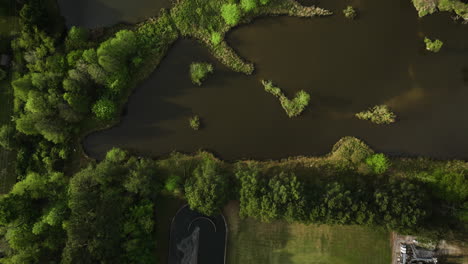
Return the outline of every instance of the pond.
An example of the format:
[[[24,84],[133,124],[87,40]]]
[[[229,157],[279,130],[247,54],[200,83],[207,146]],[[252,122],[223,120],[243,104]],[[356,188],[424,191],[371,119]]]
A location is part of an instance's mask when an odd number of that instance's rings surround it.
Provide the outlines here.
[[[347,5],[343,1],[333,0],[320,5],[335,12],[333,17],[306,19],[284,17],[262,18],[249,25],[242,26],[230,33],[226,39],[242,57],[255,63],[256,71],[250,76],[232,72],[214,59],[204,47],[192,40],[181,40],[176,43],[156,71],[134,91],[120,123],[115,127],[89,135],[83,142],[87,153],[96,158],[102,158],[106,151],[113,147],[122,147],[145,155],[160,156],[172,151],[193,152],[203,148],[227,160],[250,158],[263,159],[275,159],[299,155],[321,155],[329,152],[335,142],[344,136],[354,136],[363,140],[376,150],[393,155],[414,155],[438,158],[453,158],[468,159],[468,34],[468,26],[451,21],[450,14],[438,14],[419,19],[410,0],[354,0],[351,4],[359,8],[360,18],[354,21],[345,19],[340,11]],[[276,98],[263,90],[260,79],[272,79],[289,97],[302,88],[311,94],[311,103],[303,114],[296,118],[288,118]],[[379,126],[355,118],[353,114],[379,104],[388,104],[398,116],[397,124]],[[192,85],[187,72],[192,61],[206,61],[215,64],[215,73],[200,87]],[[441,39],[446,43],[439,54],[429,53],[424,49],[423,36]],[[192,131],[187,119],[197,113],[202,119],[203,128],[199,131]]]
[[[66,22],[68,26],[80,26],[90,28],[95,28],[107,26],[111,26],[118,23],[135,23],[140,22],[150,17],[158,15],[161,8],[169,8],[171,5],[171,0],[134,0],[130,1],[126,0],[58,0],[62,15],[66,18]]]

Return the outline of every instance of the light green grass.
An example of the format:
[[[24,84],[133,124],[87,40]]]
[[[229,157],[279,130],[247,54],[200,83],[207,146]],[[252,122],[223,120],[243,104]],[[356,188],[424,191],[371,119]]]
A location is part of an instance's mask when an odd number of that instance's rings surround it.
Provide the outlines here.
[[[382,230],[378,230],[360,226],[340,226],[291,224],[283,222],[263,223],[250,219],[241,220],[238,216],[238,209],[231,205],[226,208],[225,213],[229,228],[227,254],[227,264],[257,263],[284,264],[389,264],[391,260],[391,253],[390,232]]]

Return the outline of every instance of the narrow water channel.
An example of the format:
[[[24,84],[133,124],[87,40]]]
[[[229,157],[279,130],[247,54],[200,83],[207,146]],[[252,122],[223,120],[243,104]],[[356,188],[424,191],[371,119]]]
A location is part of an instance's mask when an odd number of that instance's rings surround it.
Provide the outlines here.
[[[257,69],[252,77],[232,72],[214,59],[205,48],[192,40],[181,40],[176,43],[156,71],[134,91],[120,124],[110,129],[90,134],[84,142],[87,154],[100,159],[111,147],[122,147],[146,155],[158,156],[174,151],[193,152],[204,148],[228,160],[247,158],[275,159],[298,155],[321,155],[329,152],[334,143],[344,136],[354,136],[362,139],[375,149],[393,155],[414,155],[438,158],[468,158],[468,26],[451,21],[450,14],[438,14],[419,19],[409,0],[354,0],[350,3],[360,10],[360,18],[355,21],[346,20],[340,12],[349,2],[333,0],[320,5],[335,12],[333,17],[306,19],[282,17],[257,19],[253,24],[242,26],[228,35],[228,41],[242,57],[255,63]],[[302,88],[311,94],[311,103],[302,116],[289,119],[277,100],[263,90],[260,79],[271,79],[290,96]],[[371,106],[386,103],[398,114],[398,122],[388,126],[379,126],[354,118],[353,114]],[[214,64],[215,72],[200,88],[191,84],[188,73],[189,66],[192,61],[206,61]],[[439,54],[425,52],[423,40],[424,36],[441,39],[446,43]],[[203,128],[194,132],[188,125],[188,117],[196,113],[202,118]]]

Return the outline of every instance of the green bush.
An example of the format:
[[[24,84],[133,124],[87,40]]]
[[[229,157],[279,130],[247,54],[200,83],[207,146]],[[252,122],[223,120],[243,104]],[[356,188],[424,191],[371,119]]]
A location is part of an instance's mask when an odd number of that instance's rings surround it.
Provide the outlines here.
[[[217,32],[212,32],[211,35],[211,40],[212,44],[216,46],[221,43],[222,39],[222,37],[221,33]]]
[[[241,6],[243,10],[247,12],[252,10],[256,8],[257,6],[257,1],[255,0],[241,0],[240,3]]]
[[[412,0],[413,4],[418,12],[419,17],[422,17],[426,15],[431,14],[437,11],[437,3],[436,1],[420,0]]]
[[[95,115],[98,119],[105,120],[110,120],[114,118],[116,114],[117,110],[116,106],[114,102],[108,99],[100,99],[93,105],[92,110]]]
[[[377,105],[366,111],[361,112],[356,114],[355,116],[359,119],[364,120],[369,120],[374,123],[377,124],[390,124],[395,122],[396,120],[396,115],[390,110],[388,106],[384,105]]]
[[[194,130],[199,130],[201,125],[200,119],[198,115],[196,115],[194,116],[189,119],[189,123],[190,127]]]
[[[269,0],[260,0],[260,4],[262,5],[266,5],[271,1]]]
[[[306,92],[302,90],[297,93],[295,97],[291,100],[286,97],[282,92],[280,88],[274,86],[272,82],[263,80],[261,81],[264,86],[265,91],[270,93],[279,98],[281,104],[286,113],[290,118],[295,117],[301,114],[305,109],[308,105],[310,100],[310,95]]]
[[[438,39],[436,39],[433,41],[432,42],[429,38],[425,37],[424,41],[426,45],[426,50],[436,53],[439,52],[443,45],[443,42]]]
[[[208,74],[213,73],[214,70],[212,65],[208,63],[197,62],[190,64],[190,75],[191,79],[194,84],[201,85],[203,80],[207,77]]]
[[[343,13],[346,18],[353,19],[357,17],[357,11],[351,6],[347,6],[343,11]]]
[[[377,174],[381,174],[385,173],[388,169],[390,165],[390,161],[389,160],[384,154],[380,153],[378,154],[374,154],[367,158],[366,160],[366,164],[370,167],[373,172]]]
[[[66,57],[67,61],[67,64],[72,67],[76,66],[76,62],[77,63],[79,59],[81,59],[83,54],[83,50],[74,50],[70,52],[69,52]]]
[[[228,197],[228,193],[227,189],[228,185],[228,177],[227,177],[221,173],[221,169],[219,163],[210,157],[204,157],[191,176],[185,183],[185,196],[191,209],[196,210],[204,214],[211,216],[217,214],[224,205]]]
[[[221,8],[221,14],[227,25],[233,26],[237,25],[241,17],[241,12],[237,4],[231,3],[229,4],[223,4],[223,6]]]
[[[118,148],[113,148],[107,152],[106,155],[106,161],[117,163],[120,163],[126,160],[127,158],[127,154],[125,151]]]
[[[169,176],[165,182],[164,187],[165,190],[170,192],[174,192],[175,191],[180,187],[181,179],[179,176],[173,174]]]

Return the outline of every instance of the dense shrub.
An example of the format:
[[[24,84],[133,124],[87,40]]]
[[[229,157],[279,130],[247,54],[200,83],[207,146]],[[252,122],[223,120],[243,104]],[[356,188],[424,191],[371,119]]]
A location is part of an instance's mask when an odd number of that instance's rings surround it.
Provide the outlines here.
[[[366,111],[360,112],[355,115],[358,119],[367,120],[368,120],[376,124],[390,124],[395,122],[396,120],[396,115],[392,112],[388,106],[384,105],[378,105],[373,107]]]
[[[229,3],[231,4],[224,4],[221,8],[221,15],[226,23],[227,24],[231,26],[233,26],[237,25],[241,17],[241,12],[238,5],[233,3]]]
[[[190,127],[194,130],[199,130],[201,125],[200,118],[198,115],[196,115],[194,116],[189,119],[189,123]]]
[[[298,116],[303,112],[308,105],[310,100],[310,95],[306,92],[302,90],[297,93],[295,97],[291,100],[286,97],[283,93],[280,88],[274,86],[272,82],[268,81],[262,80],[262,84],[264,85],[264,89],[268,92],[279,98],[281,104],[286,113],[290,118]]]
[[[388,169],[390,165],[390,163],[388,159],[384,154],[380,153],[368,157],[365,162],[370,167],[373,172],[377,174],[381,174],[385,173]]]
[[[192,63],[190,66],[190,75],[191,79],[194,84],[201,85],[203,80],[207,77],[208,74],[213,73],[214,69],[212,64],[199,62],[195,62],[197,63]]]
[[[255,0],[241,0],[240,3],[241,6],[243,10],[247,12],[250,11],[254,10],[257,6],[257,1]]]
[[[114,119],[117,112],[117,110],[116,106],[114,102],[108,99],[100,99],[93,105],[92,110],[96,117],[102,120],[109,120]]]
[[[198,211],[209,216],[217,214],[227,200],[227,177],[221,173],[221,170],[218,163],[210,157],[205,156],[201,162],[194,171],[192,176],[185,182],[185,196],[191,209]]]
[[[433,41],[426,37],[424,40],[426,46],[426,50],[436,53],[439,52],[443,45],[443,42],[438,39],[436,39]]]
[[[217,32],[212,32],[211,35],[211,40],[212,44],[216,46],[223,40],[222,37],[221,33]]]
[[[343,11],[343,13],[346,18],[353,19],[357,17],[357,11],[351,6],[347,6]]]

